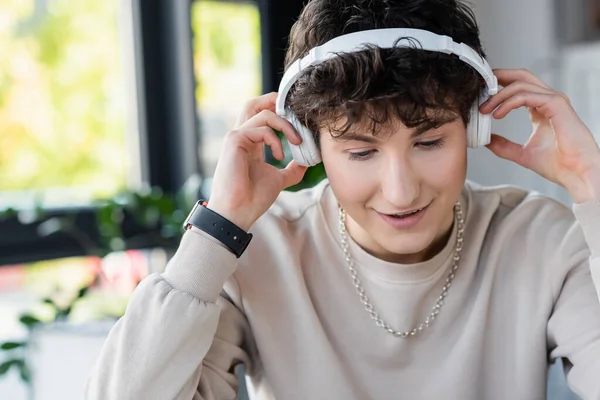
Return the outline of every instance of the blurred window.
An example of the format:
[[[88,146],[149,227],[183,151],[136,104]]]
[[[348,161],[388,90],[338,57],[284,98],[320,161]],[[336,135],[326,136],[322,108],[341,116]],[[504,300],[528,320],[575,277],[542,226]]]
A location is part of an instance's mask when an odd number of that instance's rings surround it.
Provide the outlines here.
[[[40,202],[46,206],[69,206],[88,203],[95,198],[110,196],[127,185],[126,172],[130,166],[125,143],[126,104],[119,9],[120,3],[116,0],[99,1],[95,0],[3,0],[0,9],[0,152],[0,209],[11,206],[21,208]]]
[[[192,4],[192,27],[194,35],[194,67],[197,84],[196,97],[200,122],[201,148],[201,159],[203,172],[208,178],[213,176],[223,137],[229,130],[233,129],[239,115],[246,101],[261,94],[262,79],[261,64],[260,16],[257,4],[252,2],[228,2],[197,0]]]

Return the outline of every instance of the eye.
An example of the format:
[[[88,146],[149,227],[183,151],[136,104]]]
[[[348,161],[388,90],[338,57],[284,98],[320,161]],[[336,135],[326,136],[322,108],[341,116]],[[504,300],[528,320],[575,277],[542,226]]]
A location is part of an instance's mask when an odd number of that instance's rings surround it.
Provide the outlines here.
[[[349,155],[349,159],[352,160],[365,160],[371,157],[374,150],[366,150],[368,151],[359,152],[353,153],[355,152],[350,152]]]
[[[444,145],[444,140],[445,139],[441,138],[436,140],[430,141],[418,142],[415,144],[426,149],[433,148],[440,148]]]

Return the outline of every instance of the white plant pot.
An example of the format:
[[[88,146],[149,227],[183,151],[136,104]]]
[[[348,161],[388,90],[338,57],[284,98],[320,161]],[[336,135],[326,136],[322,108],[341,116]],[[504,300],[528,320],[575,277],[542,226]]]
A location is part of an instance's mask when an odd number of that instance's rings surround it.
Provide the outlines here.
[[[107,320],[107,321],[88,323],[81,325],[75,325],[64,323],[52,323],[43,325],[33,330],[31,335],[28,362],[32,372],[33,399],[38,400],[81,400],[87,378],[100,352],[102,346],[115,320]]]

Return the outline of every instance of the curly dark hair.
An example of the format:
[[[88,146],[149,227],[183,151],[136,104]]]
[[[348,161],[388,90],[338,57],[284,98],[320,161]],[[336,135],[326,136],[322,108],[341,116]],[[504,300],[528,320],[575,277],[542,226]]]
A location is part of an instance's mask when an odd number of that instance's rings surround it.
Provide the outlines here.
[[[420,50],[418,41],[413,38],[414,46],[385,49],[369,45],[362,52],[344,53],[316,66],[307,68],[288,95],[287,104],[302,122],[315,133],[315,139],[319,147],[319,128],[328,127],[335,137],[340,137],[356,123],[367,123],[373,136],[377,134],[379,126],[398,118],[408,128],[422,127],[430,129],[461,117],[466,126],[469,121],[469,111],[485,84],[484,80],[474,69],[454,55]],[[456,42],[466,44],[485,57],[479,37],[479,30],[472,10],[459,0],[309,0],[291,30],[286,58],[286,69],[295,61],[307,55],[310,49],[341,35],[363,30],[383,28],[412,28],[423,29],[451,37]],[[341,128],[333,129],[344,116],[348,119]]]

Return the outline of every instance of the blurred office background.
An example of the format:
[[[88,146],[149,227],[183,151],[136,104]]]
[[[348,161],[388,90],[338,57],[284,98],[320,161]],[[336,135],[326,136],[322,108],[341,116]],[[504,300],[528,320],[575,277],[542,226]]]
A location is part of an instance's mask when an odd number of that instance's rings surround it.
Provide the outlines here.
[[[110,327],[123,312],[134,286],[150,273],[162,270],[180,238],[180,224],[195,199],[208,194],[223,135],[231,129],[246,99],[277,89],[282,73],[287,34],[302,5],[302,0],[221,1],[217,0],[0,0],[0,344],[0,400],[81,399],[84,381]],[[594,0],[474,0],[473,5],[492,67],[528,68],[546,82],[569,95],[577,111],[597,136],[600,131],[600,62],[600,4]],[[541,191],[568,204],[570,199],[560,188],[517,166],[498,159],[485,149],[469,151],[469,178],[484,184],[514,184]],[[493,130],[521,143],[527,139],[531,128],[525,110],[518,110],[502,121],[494,121]],[[572,399],[559,369],[553,369],[549,385],[549,399]]]

